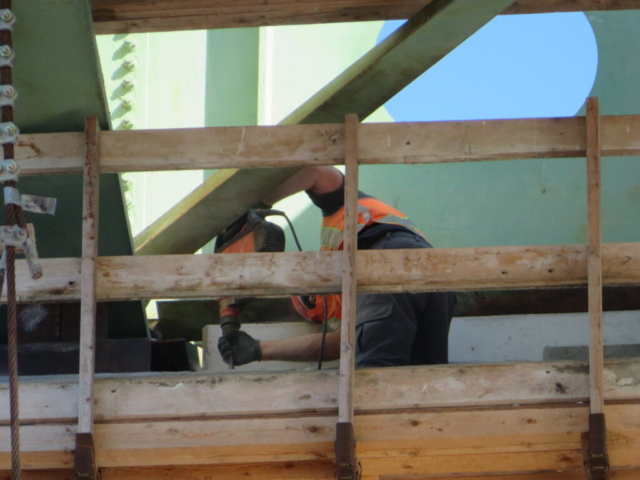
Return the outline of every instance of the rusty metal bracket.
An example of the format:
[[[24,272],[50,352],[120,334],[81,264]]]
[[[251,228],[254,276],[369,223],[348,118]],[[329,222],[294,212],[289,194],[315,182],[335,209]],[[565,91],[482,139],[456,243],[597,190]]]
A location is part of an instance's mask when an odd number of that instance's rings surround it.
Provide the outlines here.
[[[95,459],[95,451],[92,433],[76,433],[76,446],[74,459],[75,467],[75,479],[80,480],[99,480],[100,476]]]
[[[607,451],[605,415],[603,413],[589,414],[589,431],[582,434],[582,438],[584,465],[588,480],[610,480],[610,470],[609,459]]]
[[[335,459],[335,476],[336,480],[359,480],[360,476],[359,465],[356,457],[355,448],[355,441],[353,425],[351,422],[341,422],[336,424]]]

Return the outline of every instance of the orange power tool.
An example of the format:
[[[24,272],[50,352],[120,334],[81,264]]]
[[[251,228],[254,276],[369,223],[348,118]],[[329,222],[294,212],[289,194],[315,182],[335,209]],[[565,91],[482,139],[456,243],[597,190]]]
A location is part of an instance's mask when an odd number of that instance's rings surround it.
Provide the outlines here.
[[[216,239],[214,253],[221,253],[283,252],[285,248],[285,237],[283,229],[278,225],[266,220],[266,216],[279,215],[285,216],[281,211],[269,209],[252,209],[245,215],[225,229]],[[247,300],[230,297],[218,298],[220,313],[220,324],[223,335],[235,330],[239,330],[241,325],[240,318],[243,304]],[[233,370],[233,356],[229,362],[229,367]]]

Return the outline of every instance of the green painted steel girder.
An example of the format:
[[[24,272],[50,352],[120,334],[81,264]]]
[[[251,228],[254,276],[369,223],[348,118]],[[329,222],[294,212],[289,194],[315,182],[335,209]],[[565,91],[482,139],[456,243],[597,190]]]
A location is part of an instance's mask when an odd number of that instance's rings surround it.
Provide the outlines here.
[[[16,58],[13,74],[13,83],[19,94],[14,117],[21,133],[63,132],[83,131],[85,116],[94,115],[98,117],[102,129],[108,130],[110,126],[92,23],[90,0],[21,0],[12,3],[17,20],[12,34]],[[21,178],[19,184],[20,192],[58,198],[56,216],[25,213],[26,220],[35,226],[38,251],[42,258],[65,257],[79,257],[81,253],[82,209],[82,175],[47,175]],[[127,255],[133,252],[118,174],[102,174],[100,181],[99,255]],[[147,336],[146,324],[140,302],[116,302],[109,305],[112,337]],[[0,332],[0,342],[5,341]]]

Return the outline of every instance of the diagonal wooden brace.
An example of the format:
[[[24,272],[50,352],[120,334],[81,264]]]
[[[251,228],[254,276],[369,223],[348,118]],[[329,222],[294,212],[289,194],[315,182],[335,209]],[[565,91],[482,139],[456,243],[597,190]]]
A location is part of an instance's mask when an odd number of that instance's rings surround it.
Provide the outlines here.
[[[351,422],[339,422],[336,426],[335,457],[335,476],[336,480],[359,480],[359,469],[355,451],[355,441],[353,425]]]
[[[75,480],[99,480],[100,477],[95,458],[95,451],[92,433],[76,433],[76,445],[74,458],[75,468]]]
[[[584,466],[588,480],[610,480],[610,468],[606,440],[606,429],[605,414],[601,413],[589,414],[589,431],[582,435]]]

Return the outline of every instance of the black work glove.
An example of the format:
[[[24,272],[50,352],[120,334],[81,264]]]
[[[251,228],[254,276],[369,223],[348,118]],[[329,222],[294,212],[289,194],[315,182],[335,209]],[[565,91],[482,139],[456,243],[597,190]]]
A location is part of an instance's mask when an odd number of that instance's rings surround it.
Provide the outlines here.
[[[259,345],[260,341],[255,339],[245,332],[240,330],[234,330],[218,338],[218,349],[225,363],[229,364],[229,359],[233,358],[234,365],[238,366],[261,360],[261,351]]]

